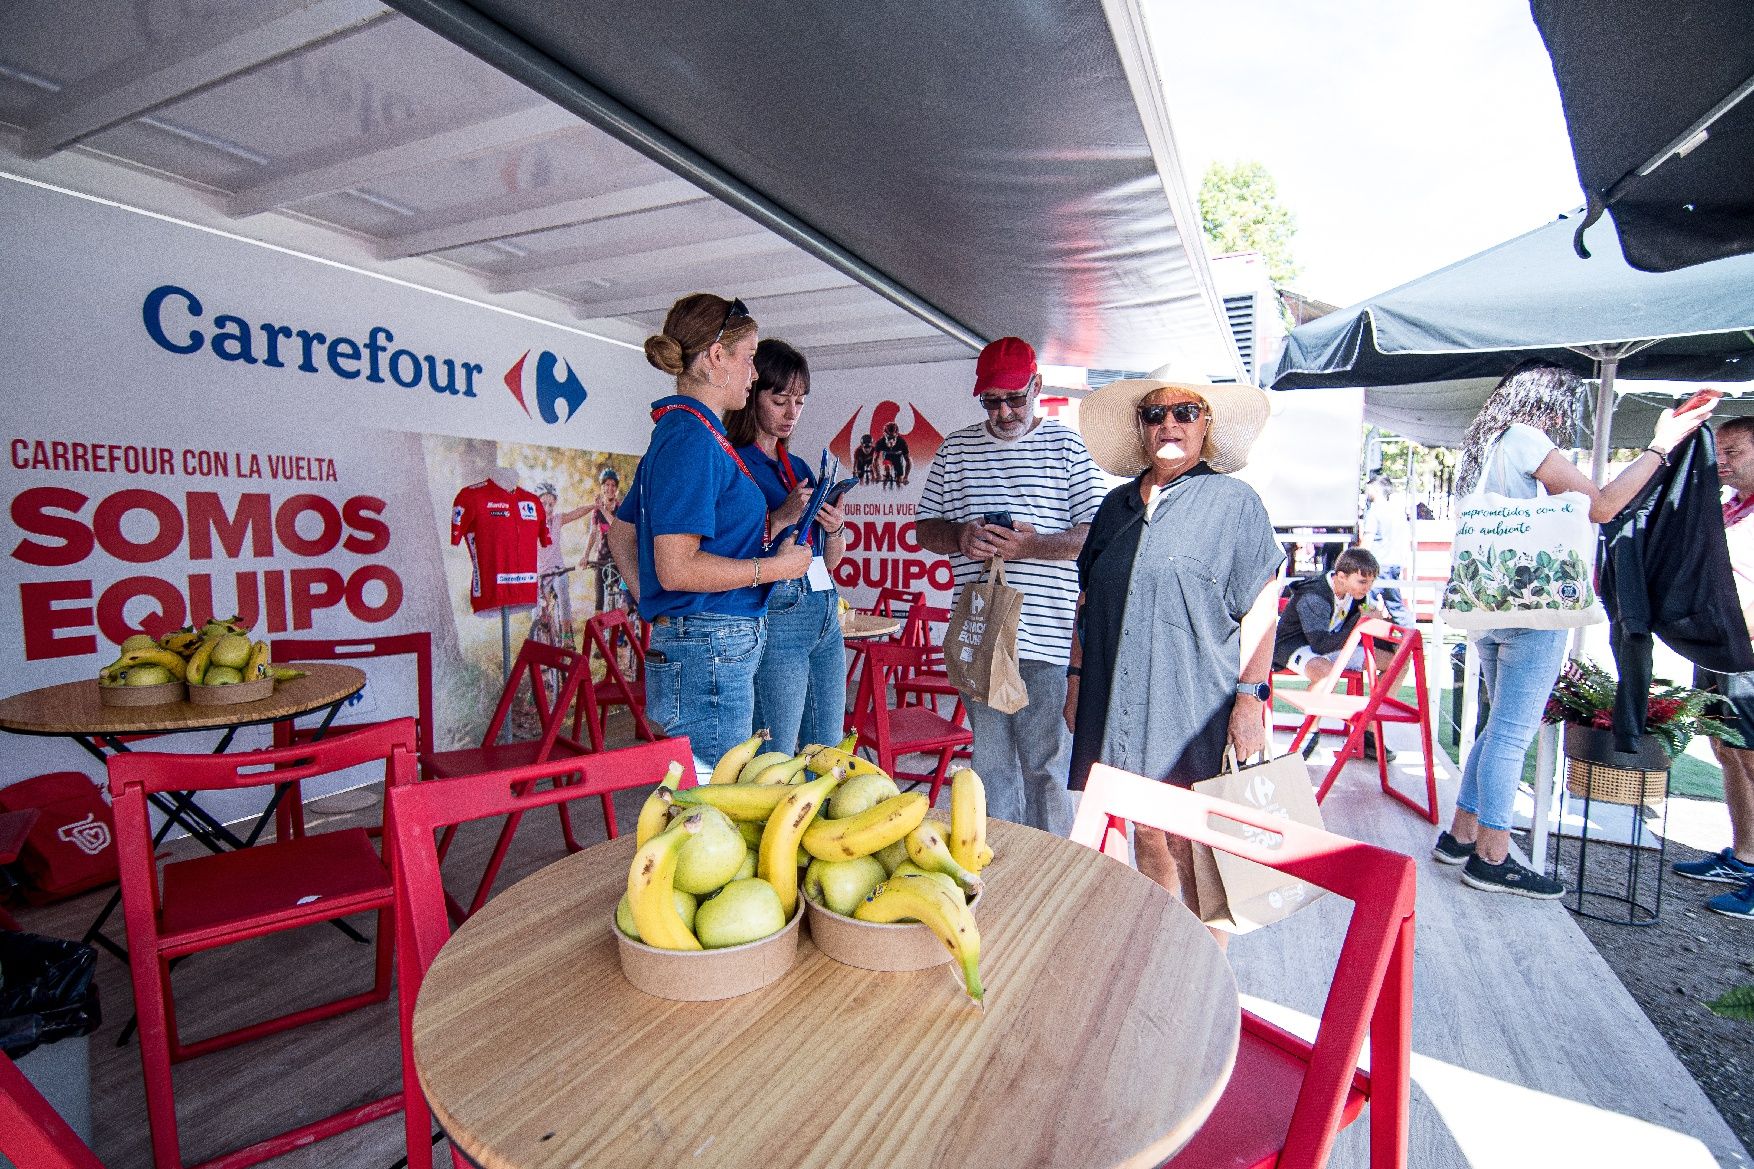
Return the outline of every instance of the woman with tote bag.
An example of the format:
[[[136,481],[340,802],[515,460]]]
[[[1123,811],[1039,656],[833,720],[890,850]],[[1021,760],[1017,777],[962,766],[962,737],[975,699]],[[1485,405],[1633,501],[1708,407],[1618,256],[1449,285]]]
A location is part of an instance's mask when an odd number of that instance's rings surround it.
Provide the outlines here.
[[[1509,853],[1509,827],[1524,759],[1564,660],[1569,628],[1604,619],[1588,580],[1595,563],[1593,526],[1620,513],[1667,460],[1669,452],[1710,417],[1712,402],[1679,414],[1664,410],[1649,446],[1612,481],[1598,488],[1559,451],[1556,441],[1570,442],[1582,384],[1574,372],[1550,363],[1530,360],[1512,369],[1494,390],[1464,436],[1456,490],[1465,497],[1451,580],[1445,596],[1445,619],[1472,630],[1492,711],[1466,760],[1452,824],[1437,840],[1432,855],[1442,863],[1463,866],[1462,880],[1472,888],[1539,899],[1559,898],[1564,886],[1519,864]],[[1587,505],[1588,523],[1570,551],[1542,549],[1525,567],[1506,572],[1524,550],[1514,547],[1527,519],[1492,528],[1491,559],[1465,550],[1464,528],[1474,516],[1492,516],[1516,510],[1516,501],[1563,496],[1532,519],[1537,532],[1549,514]]]

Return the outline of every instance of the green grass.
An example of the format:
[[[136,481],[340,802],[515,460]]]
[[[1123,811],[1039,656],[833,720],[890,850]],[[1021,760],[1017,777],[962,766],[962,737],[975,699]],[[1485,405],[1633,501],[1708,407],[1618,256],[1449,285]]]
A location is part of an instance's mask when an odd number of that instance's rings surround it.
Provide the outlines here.
[[[1675,796],[1707,800],[1723,801],[1724,797],[1721,769],[1717,766],[1684,753],[1675,760],[1671,769],[1670,792]],[[1437,747],[1459,766],[1460,761],[1451,738],[1453,701],[1460,691],[1447,689],[1440,691],[1440,712],[1433,725]],[[1525,760],[1522,782],[1533,787],[1536,753],[1532,745]],[[1410,684],[1397,690],[1397,697],[1411,703],[1414,697],[1414,687]],[[1297,713],[1294,708],[1281,701],[1275,701],[1275,712],[1294,717]],[[1301,688],[1299,684],[1289,679],[1275,679],[1275,687]]]

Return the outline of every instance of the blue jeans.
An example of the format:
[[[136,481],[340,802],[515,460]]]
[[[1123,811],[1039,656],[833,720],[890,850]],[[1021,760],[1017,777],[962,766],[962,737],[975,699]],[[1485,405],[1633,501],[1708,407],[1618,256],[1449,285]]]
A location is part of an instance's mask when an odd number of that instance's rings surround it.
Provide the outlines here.
[[[964,696],[973,738],[972,765],[986,787],[988,814],[995,818],[1026,824],[1059,836],[1069,836],[1075,805],[1067,786],[1071,762],[1072,737],[1065,724],[1063,713],[1067,690],[1065,665],[1020,658],[1019,669],[1030,699],[1025,707],[1009,716]]]
[[[648,717],[666,737],[687,736],[698,767],[709,770],[725,752],[752,734],[755,673],[761,658],[765,637],[765,618],[707,613],[659,619],[652,624],[645,683]]]
[[[1475,815],[1483,827],[1508,831],[1527,751],[1540,726],[1542,713],[1563,665],[1569,630],[1505,628],[1482,631],[1476,639],[1482,677],[1491,706],[1486,724],[1474,742],[1463,769],[1456,807]]]
[[[830,590],[804,592],[799,581],[785,581],[773,586],[768,602],[766,644],[755,678],[753,726],[770,730],[769,750],[793,753],[803,744],[833,744],[842,737],[845,712],[846,677],[845,646],[839,619],[837,592]]]

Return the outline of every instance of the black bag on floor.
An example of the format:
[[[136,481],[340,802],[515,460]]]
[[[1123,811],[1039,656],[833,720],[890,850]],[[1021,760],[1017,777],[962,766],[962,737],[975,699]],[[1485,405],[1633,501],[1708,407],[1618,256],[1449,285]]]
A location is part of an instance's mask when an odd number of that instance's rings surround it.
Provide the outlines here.
[[[101,1012],[95,979],[96,949],[80,943],[20,932],[0,930],[0,1048],[15,1060],[27,1055],[40,1044],[93,1033],[101,1023]]]

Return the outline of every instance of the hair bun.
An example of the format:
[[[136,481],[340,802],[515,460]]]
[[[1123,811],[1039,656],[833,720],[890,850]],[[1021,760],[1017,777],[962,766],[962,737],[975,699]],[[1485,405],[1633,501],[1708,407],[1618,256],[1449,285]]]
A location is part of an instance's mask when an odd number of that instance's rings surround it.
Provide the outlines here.
[[[644,343],[644,349],[647,360],[652,366],[669,375],[678,376],[684,372],[683,351],[681,343],[667,334],[659,333],[648,337]]]

